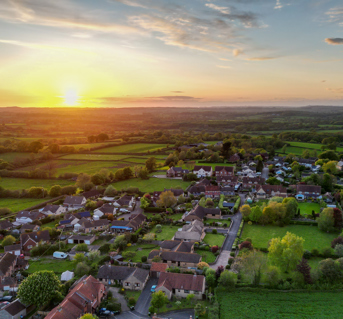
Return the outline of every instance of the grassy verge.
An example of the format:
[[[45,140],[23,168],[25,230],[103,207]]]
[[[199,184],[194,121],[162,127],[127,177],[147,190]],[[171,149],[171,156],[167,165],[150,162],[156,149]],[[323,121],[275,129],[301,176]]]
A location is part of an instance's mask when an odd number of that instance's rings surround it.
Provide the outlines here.
[[[225,236],[222,234],[213,234],[207,233],[204,238],[203,241],[209,245],[211,246],[216,245],[220,247],[221,247],[225,239]]]

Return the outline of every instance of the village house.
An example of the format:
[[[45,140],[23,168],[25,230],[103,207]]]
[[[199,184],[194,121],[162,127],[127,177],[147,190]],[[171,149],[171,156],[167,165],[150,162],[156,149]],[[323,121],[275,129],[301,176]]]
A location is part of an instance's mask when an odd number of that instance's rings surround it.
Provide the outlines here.
[[[45,215],[58,215],[62,214],[66,212],[66,207],[65,207],[61,205],[47,205],[40,211]]]
[[[240,156],[237,154],[232,155],[229,159],[228,162],[232,163],[236,163],[240,161]]]
[[[341,160],[336,164],[336,168],[340,171],[342,171],[343,167],[343,161]]]
[[[225,196],[231,196],[235,195],[235,189],[236,191],[235,187],[229,186],[222,186],[220,189],[221,194],[223,194]]]
[[[236,176],[217,176],[216,179],[217,184],[220,186],[234,186],[236,185],[238,181],[238,177]]]
[[[116,207],[125,208],[131,211],[133,210],[136,203],[135,197],[133,196],[125,195],[112,204]]]
[[[234,176],[234,167],[230,166],[216,166],[214,172],[216,177],[230,176]]]
[[[205,189],[205,197],[208,198],[219,198],[221,193],[220,190],[220,186],[210,185],[212,186],[206,186]]]
[[[76,210],[82,208],[83,208],[86,203],[86,198],[83,196],[67,196],[64,201],[63,206],[65,206],[69,212],[69,210]]]
[[[97,280],[91,276],[84,276],[72,286],[71,290],[61,303],[48,313],[45,319],[76,319],[80,318],[83,314],[88,313],[94,313],[99,306],[106,293],[105,285]]]
[[[133,267],[121,266],[104,265],[99,268],[97,279],[102,282],[109,285],[114,284],[120,284],[124,289],[135,290],[143,290],[147,281],[149,277],[149,271],[145,269]]]
[[[115,207],[112,205],[107,203],[103,205],[99,208],[96,208],[94,211],[94,215],[101,217],[105,215],[109,216],[110,215],[114,215],[116,212],[116,207]]]
[[[204,230],[204,225],[201,221],[197,220],[193,220],[190,224],[183,225],[182,230],[176,232],[174,236],[174,240],[182,240],[186,242],[201,242],[205,236],[206,234]]]
[[[191,221],[189,222],[196,220],[202,221],[204,218],[204,217],[212,219],[220,219],[221,217],[221,210],[218,208],[207,208],[203,207],[198,204],[197,204],[195,208],[186,216],[184,217],[184,221]]]
[[[149,254],[148,258],[148,262],[152,264],[154,257],[158,256],[162,259],[160,260],[164,263],[167,263],[169,267],[179,267],[188,269],[191,268],[196,268],[198,264],[201,260],[201,255],[194,253],[179,252],[171,251],[152,250]]]
[[[15,256],[19,256],[21,253],[21,245],[19,244],[15,244],[13,245],[9,245],[4,247],[4,249],[5,253],[9,253],[15,255]]]
[[[296,184],[296,196],[295,196],[297,200],[303,200],[311,198],[316,199],[321,196],[321,186],[311,185],[302,184],[298,184],[297,186]]]
[[[205,276],[199,275],[183,274],[179,273],[161,272],[160,274],[158,283],[155,291],[163,291],[170,300],[173,296],[177,297],[186,298],[190,294],[194,294],[195,298],[201,300],[205,292]]]
[[[92,216],[90,212],[89,211],[86,211],[82,212],[78,212],[73,214],[73,216],[80,220],[83,218],[88,219],[90,221],[92,220]],[[66,219],[68,216],[67,214]]]
[[[94,190],[87,191],[82,193],[81,195],[85,197],[87,199],[85,200],[92,199],[97,199],[98,197],[103,195],[104,191],[102,190],[92,189]]]
[[[95,240],[95,236],[89,235],[90,236],[82,235],[71,235],[67,240],[68,244],[81,244],[86,243],[84,244],[91,245]]]
[[[284,187],[280,185],[261,185],[259,189],[258,189],[256,193],[256,197],[259,199],[266,199],[266,198],[278,196],[279,197],[287,197],[287,189]]]
[[[206,186],[202,185],[193,185],[195,186],[191,186],[188,190],[188,196],[192,195],[196,196],[200,196],[201,194],[205,194],[205,190]]]
[[[213,170],[211,166],[195,166],[193,170],[193,172],[198,178],[207,177],[207,176],[210,177],[213,175]]]
[[[23,224],[20,228],[20,232],[22,233],[26,233],[31,232],[38,231],[40,227],[38,225],[32,224]]]
[[[16,300],[10,303],[3,307],[0,311],[0,318],[3,319],[20,319],[25,317],[27,313],[27,307],[23,304],[21,303],[19,299],[16,299]]]
[[[7,220],[2,220],[4,221],[0,221],[0,230],[11,230],[14,226],[11,222]]]
[[[194,253],[194,242],[181,240],[182,241],[178,240],[174,239],[176,240],[167,240],[163,241],[160,245],[160,250],[163,251],[185,252],[188,253]]]
[[[88,233],[92,231],[97,231],[106,230],[109,228],[110,222],[110,221],[106,219],[102,219],[89,221],[88,219],[84,218],[83,218],[77,222],[74,226],[74,231],[86,233]]]
[[[166,171],[166,176],[170,178],[178,177],[182,177],[184,175],[189,173],[189,170],[185,169],[182,169],[182,167],[172,167]]]
[[[159,278],[161,273],[166,272],[168,268],[168,264],[161,263],[157,263],[153,262],[151,265],[149,274],[151,278]]]
[[[38,211],[20,211],[16,216],[16,220],[13,224],[17,226],[23,224],[31,223],[35,220],[39,220],[45,218],[46,216],[42,213]]]
[[[50,241],[50,237],[48,229],[43,231],[40,231],[28,233],[24,233],[20,235],[21,251],[27,256],[31,255],[30,254],[30,250],[34,247],[35,247],[40,243],[49,243]]]
[[[1,259],[0,260],[0,290],[9,290],[9,288],[14,286],[15,282],[14,283],[12,279],[11,281],[11,276],[14,272],[17,260],[17,256],[13,254],[9,253],[5,253]]]
[[[261,177],[243,177],[242,180],[242,184],[243,188],[249,188],[256,187],[258,185],[263,185],[265,183],[265,179]]]
[[[165,188],[163,192],[170,191],[174,194],[175,197],[180,197],[178,196],[184,195],[184,193],[183,189],[176,189],[170,188],[172,189],[167,189]]]
[[[140,213],[141,214],[133,215],[129,221],[121,220],[116,220],[112,221],[112,226],[110,226],[110,230],[115,233],[120,233],[131,232],[135,231],[142,226],[146,219],[146,216]]]

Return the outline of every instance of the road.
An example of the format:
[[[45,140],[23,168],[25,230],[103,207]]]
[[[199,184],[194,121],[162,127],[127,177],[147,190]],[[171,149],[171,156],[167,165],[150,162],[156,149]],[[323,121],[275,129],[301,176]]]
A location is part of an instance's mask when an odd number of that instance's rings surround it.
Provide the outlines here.
[[[264,167],[262,171],[261,177],[265,179],[266,181],[269,177],[269,169],[268,167]]]
[[[158,279],[156,278],[150,278],[146,284],[146,285],[137,301],[135,308],[135,312],[136,312],[143,315],[147,315],[149,310],[151,298],[151,288],[153,285],[157,285],[158,281]]]
[[[194,317],[194,310],[180,310],[178,311],[174,311],[162,314],[158,316],[159,318],[168,319],[189,319],[191,315],[193,319]],[[114,317],[114,318],[121,319],[137,319],[148,318],[152,318],[146,315],[141,315],[134,311],[128,311],[130,312],[125,312],[121,314]]]

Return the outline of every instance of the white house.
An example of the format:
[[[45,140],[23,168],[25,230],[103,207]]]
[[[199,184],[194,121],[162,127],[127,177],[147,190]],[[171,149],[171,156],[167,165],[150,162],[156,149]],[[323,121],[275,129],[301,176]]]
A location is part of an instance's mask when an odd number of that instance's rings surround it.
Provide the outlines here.
[[[193,170],[193,173],[197,175],[198,178],[205,177],[209,177],[213,175],[213,170],[211,166],[195,166]]]
[[[4,250],[6,254],[7,252],[12,254],[16,256],[19,256],[21,253],[21,246],[20,244],[17,244],[13,245],[9,245],[4,247]]]
[[[67,196],[64,201],[63,205],[69,209],[67,210],[76,210],[82,208],[83,208],[86,203],[86,198],[83,196]]]
[[[66,207],[65,207],[61,205],[46,205],[41,211],[43,214],[48,215],[58,215],[62,214],[66,212]]]

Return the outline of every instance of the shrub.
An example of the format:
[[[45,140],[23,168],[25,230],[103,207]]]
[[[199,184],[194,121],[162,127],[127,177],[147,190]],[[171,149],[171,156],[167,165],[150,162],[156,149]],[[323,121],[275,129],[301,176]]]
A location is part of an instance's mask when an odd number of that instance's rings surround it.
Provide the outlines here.
[[[210,247],[209,249],[209,246],[205,246],[204,250],[207,251],[209,251]]]
[[[218,234],[217,229],[213,229],[212,232],[212,234],[217,234],[217,232]]]
[[[314,248],[311,250],[311,255],[315,257],[318,256],[320,255],[318,254],[320,254],[318,249]]]
[[[212,253],[216,253],[218,251],[219,247],[216,245],[217,246],[212,246],[211,249]]]
[[[330,258],[332,256],[332,252],[330,248],[326,248],[322,250],[322,256],[325,258]]]
[[[303,258],[309,260],[312,256],[311,252],[307,250],[305,250],[303,254]]]
[[[331,247],[334,248],[336,248],[334,247],[338,244],[343,244],[343,237],[340,236],[334,239],[333,240],[331,243]]]
[[[235,253],[234,252],[230,252],[230,256],[233,257],[235,256]]]
[[[147,260],[147,256],[142,256],[141,259],[141,260],[144,264]]]
[[[130,306],[134,306],[136,303],[136,301],[134,297],[130,297],[128,301],[129,305]]]

